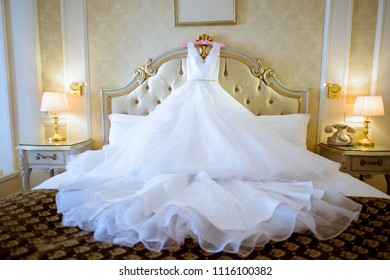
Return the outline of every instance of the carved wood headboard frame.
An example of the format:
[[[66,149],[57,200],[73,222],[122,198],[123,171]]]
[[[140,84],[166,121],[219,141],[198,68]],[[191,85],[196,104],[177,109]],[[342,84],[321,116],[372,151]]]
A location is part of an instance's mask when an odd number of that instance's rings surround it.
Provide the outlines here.
[[[309,89],[304,88],[294,89],[285,86],[277,80],[274,71],[263,64],[260,59],[255,59],[250,55],[240,51],[228,48],[222,48],[220,54],[220,67],[219,82],[224,89],[249,110],[256,115],[270,115],[302,113],[308,113],[308,97]],[[113,113],[140,115],[146,115],[162,102],[169,93],[182,85],[186,79],[186,63],[187,49],[179,48],[164,53],[152,59],[148,59],[147,63],[135,71],[135,77],[126,85],[120,88],[101,90],[102,100],[104,145],[108,143],[110,125],[108,116]],[[203,58],[207,55],[211,47],[207,45],[196,46]],[[213,41],[208,35],[202,34],[196,39]]]

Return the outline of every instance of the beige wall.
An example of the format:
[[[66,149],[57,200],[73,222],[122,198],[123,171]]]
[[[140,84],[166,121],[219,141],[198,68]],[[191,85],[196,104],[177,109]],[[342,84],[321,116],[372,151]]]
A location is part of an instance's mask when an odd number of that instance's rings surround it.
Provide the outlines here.
[[[372,0],[368,1],[364,0],[354,0],[353,5],[352,30],[351,35],[348,79],[346,104],[353,104],[357,95],[369,95],[371,87],[371,74],[373,69],[373,65],[375,41],[375,33],[377,20],[378,6],[378,0]]]
[[[37,0],[38,19],[39,29],[39,36],[41,60],[42,91],[51,91],[64,92],[64,71],[63,48],[62,35],[61,8],[61,4],[59,0],[52,1],[48,0]]]
[[[118,87],[127,83],[133,76],[134,70],[146,62],[147,58],[156,56],[166,50],[177,48],[184,42],[195,39],[199,34],[206,33],[216,40],[226,43],[229,47],[243,50],[263,60],[264,63],[275,70],[279,79],[289,87],[307,87],[313,89],[310,101],[310,110],[312,117],[309,129],[312,135],[316,135],[315,128],[317,121],[318,101],[321,60],[324,9],[325,1],[295,0],[292,6],[290,0],[277,1],[269,0],[244,0],[236,1],[237,21],[236,25],[213,26],[175,27],[173,1],[137,0],[87,0],[89,68],[90,79],[92,136],[95,141],[95,148],[99,148],[102,144],[100,87]],[[61,86],[61,82],[57,83],[57,78],[63,76],[62,64],[61,28],[59,21],[61,14],[60,0],[38,0],[39,23],[42,63],[42,81],[44,90],[55,89]],[[315,137],[310,137],[308,146],[313,150],[316,143]]]

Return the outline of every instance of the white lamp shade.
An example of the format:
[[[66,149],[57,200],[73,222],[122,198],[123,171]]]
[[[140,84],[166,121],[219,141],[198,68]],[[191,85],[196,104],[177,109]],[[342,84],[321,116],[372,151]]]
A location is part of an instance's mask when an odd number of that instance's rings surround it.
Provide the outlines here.
[[[68,111],[69,106],[67,94],[63,93],[53,92],[44,92],[43,94],[41,106],[40,111],[45,112],[51,111],[52,112],[61,112]]]
[[[383,103],[382,96],[358,96],[356,99],[353,109],[353,113],[354,115],[365,116],[383,116],[384,114],[384,108]]]

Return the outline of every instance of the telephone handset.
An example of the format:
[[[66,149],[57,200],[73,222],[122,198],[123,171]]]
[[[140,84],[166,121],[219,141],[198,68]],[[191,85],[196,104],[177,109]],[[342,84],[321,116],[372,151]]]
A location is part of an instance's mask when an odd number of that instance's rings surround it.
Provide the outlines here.
[[[327,138],[327,143],[331,145],[342,146],[350,146],[354,145],[354,141],[353,141],[352,137],[345,133],[344,130],[345,130],[349,133],[354,134],[356,130],[352,127],[349,126],[345,124],[334,124],[325,127],[325,132],[328,133],[332,133],[336,128],[336,131],[332,136]]]

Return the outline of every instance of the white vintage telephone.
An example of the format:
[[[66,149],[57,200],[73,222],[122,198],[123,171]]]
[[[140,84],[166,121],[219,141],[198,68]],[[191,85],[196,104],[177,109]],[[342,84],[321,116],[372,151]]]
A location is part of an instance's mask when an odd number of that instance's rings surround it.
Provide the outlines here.
[[[325,127],[325,131],[326,133],[330,133],[334,132],[332,136],[327,138],[327,143],[331,145],[342,146],[350,146],[354,145],[354,141],[353,141],[352,137],[345,133],[344,130],[347,130],[348,133],[354,134],[356,130],[352,127],[349,126],[345,124],[334,124]],[[336,129],[336,132],[333,131]]]

